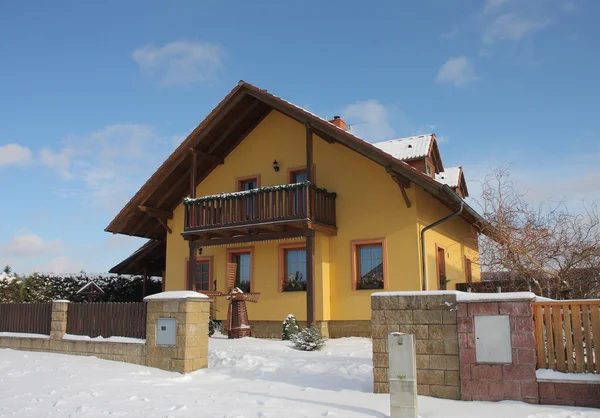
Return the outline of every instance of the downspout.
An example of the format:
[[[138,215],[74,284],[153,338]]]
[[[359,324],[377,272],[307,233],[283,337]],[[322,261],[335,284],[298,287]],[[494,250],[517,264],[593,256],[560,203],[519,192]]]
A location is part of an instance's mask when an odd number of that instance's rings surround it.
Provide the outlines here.
[[[448,185],[443,185],[442,190],[444,190],[454,201],[460,205],[458,211],[454,212],[447,216],[425,227],[421,231],[421,258],[422,280],[422,290],[425,291],[427,290],[426,263],[425,240],[425,232],[461,214],[463,210],[464,206],[464,201],[456,195]]]

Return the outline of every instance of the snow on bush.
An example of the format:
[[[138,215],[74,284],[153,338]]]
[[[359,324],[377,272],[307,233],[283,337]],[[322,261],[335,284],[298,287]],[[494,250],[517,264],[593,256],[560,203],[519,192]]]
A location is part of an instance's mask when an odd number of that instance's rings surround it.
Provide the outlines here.
[[[321,335],[319,328],[315,326],[311,326],[300,331],[292,338],[292,341],[298,349],[306,351],[311,351],[318,350],[324,346],[325,341]]]
[[[282,336],[282,340],[290,340],[300,331],[299,326],[295,316],[293,314],[289,314],[283,322]]]

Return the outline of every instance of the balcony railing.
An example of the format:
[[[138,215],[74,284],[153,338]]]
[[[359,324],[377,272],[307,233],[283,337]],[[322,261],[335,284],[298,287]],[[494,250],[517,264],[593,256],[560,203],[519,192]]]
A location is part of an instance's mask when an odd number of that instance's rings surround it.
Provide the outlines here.
[[[241,227],[249,227],[259,224],[276,224],[302,220],[311,221],[332,227],[336,227],[335,206],[336,194],[315,186],[309,182],[302,182],[293,184],[259,188],[247,191],[184,199],[185,217],[185,232]]]

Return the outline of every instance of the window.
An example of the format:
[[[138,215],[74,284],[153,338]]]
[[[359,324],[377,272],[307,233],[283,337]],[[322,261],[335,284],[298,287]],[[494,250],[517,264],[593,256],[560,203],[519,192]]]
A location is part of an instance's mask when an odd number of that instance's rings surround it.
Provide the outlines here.
[[[439,290],[447,290],[447,284],[449,281],[447,278],[446,273],[445,252],[444,248],[438,246],[436,247],[437,257],[437,265],[438,287]]]
[[[252,287],[253,267],[252,265],[253,261],[253,248],[248,249],[238,249],[228,250],[228,262],[235,263],[237,266],[234,287],[237,287],[246,293],[251,292]]]
[[[212,257],[202,257],[196,259],[194,279],[192,283],[192,290],[199,291],[199,292],[211,290],[212,268]],[[186,262],[186,276],[189,277],[189,259]]]
[[[472,283],[472,264],[471,260],[465,257],[465,278],[467,282],[468,283]]]
[[[354,241],[352,244],[353,280],[353,287],[358,290],[363,289],[383,289],[387,287],[386,245],[384,239],[378,239],[376,240]]]
[[[237,183],[236,188],[237,191],[246,191],[253,190],[259,188],[259,176],[252,176],[248,177],[242,178],[237,179]],[[245,201],[244,212],[243,216],[246,220],[255,219],[257,215],[257,195],[253,195],[247,197]]]
[[[433,178],[435,177],[434,172],[434,166],[430,164],[432,163],[426,162],[426,174],[431,177]]]
[[[279,246],[279,265],[280,287],[281,291],[306,291],[306,252],[305,243],[299,244],[284,244]]]

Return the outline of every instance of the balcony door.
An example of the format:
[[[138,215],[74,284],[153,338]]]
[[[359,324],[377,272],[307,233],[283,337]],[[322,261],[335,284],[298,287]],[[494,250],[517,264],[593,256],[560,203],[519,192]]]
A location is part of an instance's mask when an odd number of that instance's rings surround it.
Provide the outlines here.
[[[303,188],[297,189],[292,197],[294,200],[294,205],[295,211],[294,215],[298,215],[304,213],[305,192]],[[298,169],[290,172],[290,184],[302,183],[307,181],[307,174],[306,169]]]
[[[243,219],[248,220],[255,219],[257,214],[257,195],[252,195],[244,198],[243,211]],[[237,191],[247,191],[257,189],[259,185],[258,177],[250,177],[246,178],[240,179],[239,178],[237,186]]]

